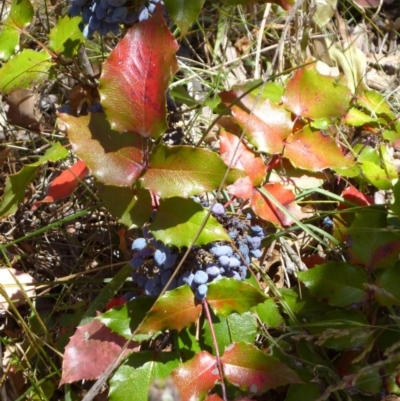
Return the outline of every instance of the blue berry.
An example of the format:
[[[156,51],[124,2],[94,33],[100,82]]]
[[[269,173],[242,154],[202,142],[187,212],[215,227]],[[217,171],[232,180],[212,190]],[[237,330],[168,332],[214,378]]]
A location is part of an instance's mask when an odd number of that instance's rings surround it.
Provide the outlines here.
[[[194,277],[193,282],[199,285],[207,283],[208,279],[208,274],[205,272],[201,270],[198,270],[194,275]]]
[[[208,291],[208,289],[207,285],[203,284],[201,284],[196,290],[195,295],[196,299],[197,299],[200,301],[204,300]]]
[[[143,249],[147,246],[146,239],[144,238],[138,238],[134,240],[131,247],[133,249],[131,250],[135,250],[139,251]]]
[[[211,209],[212,213],[217,215],[221,215],[225,214],[225,207],[220,203],[215,203],[212,207]]]

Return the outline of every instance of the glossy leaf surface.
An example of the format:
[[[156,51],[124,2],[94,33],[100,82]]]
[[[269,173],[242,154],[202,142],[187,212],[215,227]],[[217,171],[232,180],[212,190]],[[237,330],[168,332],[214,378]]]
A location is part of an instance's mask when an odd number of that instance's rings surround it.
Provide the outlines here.
[[[293,75],[287,84],[285,93],[282,99],[285,106],[296,115],[312,119],[339,117],[347,112],[351,98],[351,94],[350,90],[341,79],[322,75],[316,71],[315,64],[311,64],[295,71]]]
[[[284,156],[288,158],[295,167],[312,171],[321,171],[327,168],[341,168],[354,166],[355,162],[352,158],[345,157],[338,146],[335,141],[331,136],[324,134],[320,131],[313,132],[308,125],[294,135],[290,135],[286,140]]]
[[[226,278],[210,283],[207,298],[208,303],[216,315],[223,316],[227,316],[234,312],[241,314],[248,311],[251,307],[256,305],[265,301],[265,295],[248,283],[231,279]]]
[[[142,324],[139,326],[138,333],[142,334],[153,333],[166,329],[175,330],[179,331],[186,327],[187,327],[196,322],[202,310],[201,304],[196,302],[192,291],[189,286],[185,285],[171,291],[168,291],[160,298],[156,302],[147,314]]]
[[[253,195],[250,201],[253,211],[261,218],[274,224],[285,226],[289,226],[293,224],[293,220],[275,205],[265,196],[257,190]],[[278,183],[271,184],[267,183],[263,188],[271,194],[280,204],[297,218],[302,218],[303,216],[300,208],[295,201],[295,195],[291,190],[287,189]]]
[[[185,199],[178,197],[165,199],[161,199],[159,208],[155,217],[149,228],[155,238],[161,241],[165,244],[174,245],[178,247],[187,246],[193,241],[204,222],[208,212],[199,204],[190,199]],[[215,241],[230,241],[230,237],[222,226],[213,216],[209,217],[194,245],[203,245]]]
[[[198,353],[190,360],[181,365],[172,372],[172,377],[178,388],[182,401],[200,400],[204,398],[209,391],[213,388],[216,382],[220,377],[217,367],[215,358],[206,351]]]
[[[29,88],[44,81],[49,76],[49,72],[52,65],[50,55],[44,51],[36,52],[30,49],[26,49],[8,61],[0,70],[0,91],[7,95],[15,89]]]
[[[162,6],[157,6],[153,17],[134,25],[118,43],[104,64],[100,82],[101,103],[110,122],[112,129],[122,132],[134,132],[146,137],[152,137],[156,138],[167,129],[166,114],[166,100],[165,95],[168,87],[169,81],[178,69],[175,54],[178,46],[162,16]]]
[[[223,161],[229,166],[246,172],[249,176],[237,180],[229,189],[229,193],[238,197],[245,199],[249,199],[252,195],[254,186],[257,186],[261,184],[265,178],[266,172],[266,167],[262,158],[258,157],[243,144],[238,137],[228,132],[224,131],[220,134],[220,154]]]
[[[28,25],[31,21],[34,14],[34,10],[30,1],[28,0],[12,0],[9,16],[4,20],[0,34],[0,59],[5,60],[9,59],[19,47],[20,33],[20,29]],[[1,10],[4,14],[4,9]]]
[[[223,368],[226,379],[239,388],[252,394],[259,394],[278,387],[293,383],[301,383],[300,379],[294,371],[289,368],[283,363],[261,351],[252,344],[240,343],[235,343],[226,349],[222,357]]]
[[[139,135],[130,133],[120,134],[112,129],[105,117],[104,113],[93,113],[86,116],[76,117],[66,114],[59,114],[59,125],[61,128],[65,127],[74,151],[86,164],[94,176],[101,182],[108,185],[123,186],[131,186],[137,179],[142,171],[142,139]]]
[[[257,335],[257,321],[254,315],[250,312],[246,312],[241,315],[234,313],[230,314],[226,317],[214,316],[212,324],[216,336],[220,355],[224,352],[225,348],[234,342],[241,342],[253,343]],[[204,323],[204,341],[212,350],[214,346],[209,323],[206,319]]]
[[[215,190],[219,187],[224,177],[227,167],[216,153],[206,149],[199,148],[195,148],[188,146],[171,146],[159,145],[150,158],[149,168],[141,179],[145,187],[162,198],[166,198],[176,196],[180,196],[185,198],[202,192]],[[226,180],[225,185],[231,184],[237,179],[245,176],[245,173],[238,170],[231,170]]]
[[[347,306],[361,301],[366,296],[365,285],[368,281],[366,273],[361,269],[342,262],[330,262],[323,265],[316,266],[307,271],[298,273],[299,278],[319,300],[326,300],[330,305],[337,306]]]
[[[258,151],[273,154],[282,152],[284,144],[284,140],[291,132],[293,126],[290,113],[281,106],[270,100],[271,95],[261,96],[254,94],[247,94],[231,107],[231,111],[236,120],[245,131],[245,135],[249,142],[256,147]],[[227,106],[234,102],[245,93],[247,86],[242,89],[237,88],[228,92],[223,92],[219,94],[223,102]]]
[[[79,26],[81,22],[81,17],[76,17],[72,18],[67,15],[62,18],[58,20],[56,25],[51,29],[49,36],[50,40],[49,45],[52,50],[57,54],[61,54],[66,57],[70,57],[75,56],[80,45],[84,40],[83,34]]]
[[[109,397],[110,401],[147,401],[149,396],[149,391],[152,394],[153,387],[164,382],[167,377],[170,376],[171,372],[178,364],[178,356],[174,353],[157,353],[144,351],[130,356],[118,369],[110,380],[110,386]]]

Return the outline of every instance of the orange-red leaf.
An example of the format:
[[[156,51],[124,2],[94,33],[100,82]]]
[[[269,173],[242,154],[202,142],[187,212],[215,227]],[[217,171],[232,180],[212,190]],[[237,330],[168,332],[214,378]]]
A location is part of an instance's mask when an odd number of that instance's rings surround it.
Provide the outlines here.
[[[257,189],[250,200],[252,209],[258,216],[271,223],[283,226],[291,226],[294,222],[290,217],[273,204],[260,192]],[[287,209],[291,214],[300,219],[304,217],[300,207],[295,203],[295,196],[293,192],[285,188],[280,183],[268,183],[263,188],[267,191]]]
[[[33,210],[37,208],[40,204],[44,202],[48,203],[56,201],[69,196],[76,188],[80,180],[84,178],[88,175],[89,171],[85,163],[79,160],[71,167],[63,172],[50,183],[47,193],[46,197],[42,200],[35,203],[32,207]]]

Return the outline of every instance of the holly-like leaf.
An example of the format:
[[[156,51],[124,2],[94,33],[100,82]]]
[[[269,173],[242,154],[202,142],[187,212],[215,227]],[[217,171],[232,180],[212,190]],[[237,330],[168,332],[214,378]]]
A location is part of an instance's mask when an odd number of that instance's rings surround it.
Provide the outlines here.
[[[234,342],[244,341],[243,342],[253,343],[257,335],[257,329],[258,325],[255,316],[250,312],[246,312],[241,315],[234,313],[230,314],[226,317],[217,316],[213,316],[212,323],[213,328],[217,341],[219,352],[221,355],[225,348]],[[213,349],[214,345],[209,323],[207,319],[204,323],[204,343]]]
[[[351,98],[351,91],[341,79],[322,75],[318,72],[314,63],[296,70],[287,84],[285,93],[282,99],[285,106],[296,115],[311,119],[328,118],[338,117],[344,115],[348,110]]]
[[[148,297],[139,297],[122,306],[108,311],[95,318],[100,321],[111,330],[117,334],[128,339],[132,336],[133,333],[143,320],[146,314],[154,304],[156,298]],[[152,334],[140,334],[135,336],[135,341],[142,341],[148,338]]]
[[[2,29],[0,33],[0,59],[6,60],[10,58],[18,48],[20,36],[20,30],[28,25],[32,20],[34,13],[33,6],[29,0],[13,0],[11,6],[9,14],[3,23]]]
[[[76,117],[66,114],[59,114],[59,125],[62,129],[65,127],[74,151],[78,157],[82,159],[88,167],[93,175],[101,182],[108,185],[123,186],[131,186],[137,179],[142,171],[142,138],[137,134],[127,133],[121,134],[111,129],[107,119],[103,113],[93,113],[86,116]]]
[[[226,278],[210,283],[207,298],[208,303],[216,315],[223,316],[227,316],[234,312],[241,314],[248,311],[252,307],[265,301],[266,297],[260,291],[250,284],[232,279]]]
[[[62,367],[62,376],[60,385],[82,380],[93,380],[98,378],[109,366],[120,353],[122,348],[125,344],[126,340],[122,337],[114,333],[100,322],[94,319],[93,321],[85,325],[78,327],[75,334],[71,337],[69,342],[65,349],[64,357]],[[137,344],[131,343],[123,354],[126,355],[131,352],[138,349]]]
[[[118,218],[118,222],[130,228],[140,228],[149,221],[152,212],[151,197],[148,191],[141,189],[126,187],[111,186],[96,182],[96,186],[98,190],[97,194],[104,204],[108,211]]]
[[[362,95],[357,98],[357,104],[367,110],[371,113],[373,117],[383,115],[385,115],[391,119],[395,119],[395,116],[391,110],[389,105],[383,96],[379,93],[375,91],[371,90],[366,90]]]
[[[30,88],[44,81],[49,75],[52,64],[50,55],[44,51],[36,52],[30,49],[26,49],[11,59],[0,68],[0,91],[7,95],[16,89]]]
[[[264,302],[252,308],[252,309],[258,316],[262,323],[266,324],[268,327],[277,328],[285,322],[279,311],[277,305],[273,299],[269,298]]]
[[[323,265],[316,266],[307,271],[298,273],[298,277],[315,296],[321,300],[327,300],[328,304],[335,306],[348,306],[354,303],[361,302],[366,295],[365,285],[368,281],[367,275],[361,268],[355,267],[343,262],[330,262]]]
[[[185,35],[196,20],[198,15],[201,10],[205,0],[165,0],[164,2],[169,14],[169,15],[172,20],[179,28],[181,37]]]
[[[46,197],[42,200],[37,202],[33,205],[32,209],[36,209],[41,203],[47,203],[54,202],[58,200],[62,199],[71,195],[76,188],[80,180],[84,178],[88,175],[89,171],[83,161],[79,160],[72,166],[64,171],[50,183],[47,193]]]
[[[270,99],[276,99],[276,88],[273,88],[272,93],[266,91],[258,96],[257,90],[246,95],[231,107],[231,111],[237,122],[244,128],[246,139],[260,151],[272,154],[281,152],[284,145],[284,139],[291,133],[293,126],[290,113],[281,106]],[[223,92],[219,94],[223,103],[227,106],[234,102],[248,90],[248,85],[241,87],[236,87],[232,90],[227,92]]]
[[[255,191],[250,201],[253,211],[261,218],[274,224],[285,226],[289,226],[294,223],[292,219],[275,205],[265,196],[260,191]],[[268,183],[263,188],[271,194],[275,199],[281,203],[284,208],[288,210],[291,214],[300,219],[304,217],[300,207],[295,201],[295,194],[290,190],[285,188],[279,183],[274,183],[272,184]]]
[[[400,273],[400,264],[396,263],[394,266],[390,266],[377,272],[376,286],[375,287],[374,296],[379,304],[385,306],[400,305],[400,287],[398,284],[398,280]]]
[[[167,394],[175,397],[175,388],[172,380],[163,380],[170,376],[172,370],[178,365],[179,356],[173,352],[157,352],[151,351],[136,353],[128,357],[126,361],[120,366],[113,376],[110,382],[109,401],[147,401],[148,399],[161,399],[158,391],[163,389],[158,387],[168,386],[169,390]],[[159,397],[153,398],[157,393]]]
[[[224,177],[227,167],[216,153],[206,149],[190,147],[191,146],[172,146],[160,145],[153,153],[150,159],[149,168],[141,179],[145,187],[162,198],[166,198],[176,196],[180,196],[185,198],[203,192],[215,190],[219,187]],[[231,184],[238,179],[245,176],[244,172],[231,169],[226,180],[225,185]]]
[[[288,158],[294,166],[303,169],[313,171],[321,171],[327,168],[343,168],[355,165],[355,160],[344,156],[333,138],[325,134],[321,131],[312,131],[308,124],[302,130],[288,137],[286,141],[284,156]]]
[[[272,389],[289,384],[302,382],[295,372],[278,360],[271,356],[266,354],[251,344],[241,342],[235,343],[228,347],[222,357],[224,375],[228,381],[241,389],[251,394],[260,394]]]
[[[379,119],[368,115],[357,109],[353,107],[349,110],[344,118],[343,117],[343,122],[348,125],[358,126],[356,127],[362,126],[366,124],[372,123],[376,123],[380,122],[385,123],[385,119]]]
[[[16,211],[19,205],[23,200],[25,195],[25,191],[27,187],[32,181],[35,178],[37,171],[42,164],[48,161],[58,161],[66,157],[68,153],[66,149],[58,142],[53,144],[37,162],[25,165],[18,173],[8,175],[6,181],[4,193],[0,203],[0,218],[8,216]]]
[[[56,25],[51,29],[49,36],[49,47],[57,54],[61,54],[67,57],[71,57],[75,55],[80,45],[84,40],[83,34],[79,26],[82,20],[81,17],[76,17],[72,18],[67,15],[62,18],[58,20]]]
[[[184,199],[180,197],[174,197],[160,200],[160,205],[155,218],[149,228],[152,234],[159,240],[166,244],[174,245],[178,247],[187,246],[192,242],[203,223],[208,212],[202,206],[190,199]],[[213,216],[209,217],[194,245],[202,245],[216,241],[231,241],[230,237],[222,226]]]
[[[145,137],[152,137],[156,138],[167,129],[166,114],[166,93],[170,79],[178,69],[175,53],[178,48],[177,44],[162,16],[162,6],[158,4],[153,17],[134,25],[118,43],[104,64],[100,82],[101,103],[110,122],[112,129],[122,132],[128,131],[137,133]]]
[[[197,321],[202,309],[201,304],[196,302],[192,291],[189,286],[185,285],[171,291],[168,291],[160,298],[156,302],[147,314],[144,320],[138,329],[137,333],[142,334],[155,333],[159,331],[167,329],[179,331]]]
[[[253,191],[253,187],[261,184],[265,178],[266,172],[266,167],[262,158],[258,157],[241,142],[238,137],[228,132],[224,131],[220,133],[220,154],[223,161],[229,166],[246,172],[249,176],[237,180],[229,189],[229,193],[246,200],[250,198]]]
[[[194,355],[194,358],[181,365],[172,372],[172,377],[179,391],[182,401],[197,400],[202,400],[213,387],[220,378],[219,372],[216,363],[216,358],[205,351],[203,351]]]

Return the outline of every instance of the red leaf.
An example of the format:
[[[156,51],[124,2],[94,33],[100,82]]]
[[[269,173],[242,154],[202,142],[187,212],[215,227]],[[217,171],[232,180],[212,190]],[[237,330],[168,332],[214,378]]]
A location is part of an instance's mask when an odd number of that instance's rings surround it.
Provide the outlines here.
[[[134,25],[117,45],[104,64],[100,84],[101,102],[112,128],[121,132],[129,131],[137,133],[145,137],[157,137],[167,129],[166,114],[166,100],[165,95],[170,79],[178,69],[175,53],[178,48],[177,44],[162,16],[162,6],[158,4],[152,18]]]
[[[257,189],[250,200],[253,211],[260,217],[269,222],[283,226],[289,226],[293,224],[293,220],[274,205],[262,194]],[[300,206],[297,205],[295,201],[295,196],[292,191],[285,188],[280,183],[275,183],[271,184],[269,183],[262,187],[273,196],[290,212],[299,219],[306,217],[302,212]]]
[[[266,167],[262,158],[258,157],[241,142],[238,137],[223,130],[220,135],[220,154],[223,161],[229,166],[246,172],[249,176],[237,180],[233,185],[228,188],[231,194],[244,199],[249,199],[251,196],[253,191],[253,187],[261,184],[265,178],[266,172]]]
[[[223,364],[224,375],[230,382],[244,391],[255,394],[259,394],[281,386],[293,383],[301,383],[301,381],[294,371],[290,369],[284,364],[271,356],[267,355],[251,344],[243,343],[235,343],[226,348],[225,352],[221,359]]]
[[[355,164],[355,161],[344,156],[333,138],[328,135],[324,135],[321,131],[312,131],[308,125],[294,135],[290,135],[286,140],[284,156],[290,160],[295,167],[312,171],[321,171],[327,168],[342,168],[349,167]]]
[[[95,380],[102,374],[119,354],[126,341],[124,338],[114,333],[98,320],[95,320],[83,326],[78,327],[75,334],[71,337],[69,342],[65,349],[64,358],[62,366],[62,376],[60,386],[63,384],[81,380]],[[123,353],[126,355],[133,351],[139,350],[137,344],[131,343]]]
[[[137,333],[148,334],[154,333],[166,329],[170,329],[179,331],[197,321],[202,310],[201,304],[197,303],[189,286],[185,285],[178,288],[172,291],[168,291],[160,298],[156,302],[147,314],[144,320],[137,330]]]
[[[194,356],[194,358],[181,365],[180,367],[172,371],[172,376],[181,396],[181,401],[191,401],[203,399],[209,391],[213,388],[215,384],[220,378],[219,372],[216,363],[216,358],[211,355],[206,351],[202,351]]]
[[[122,296],[120,297],[111,299],[107,304],[105,310],[106,308],[106,312],[107,311],[115,307],[123,305],[127,303],[127,300]]]
[[[48,189],[46,197],[42,200],[34,203],[31,210],[35,210],[40,204],[44,202],[48,203],[56,201],[69,196],[76,188],[80,180],[84,178],[88,175],[89,171],[84,162],[79,160],[73,166],[68,169],[63,171],[60,175],[51,182]]]
[[[253,145],[260,151],[272,154],[281,153],[284,145],[284,140],[291,132],[293,125],[290,113],[281,106],[274,103],[270,99],[262,98],[249,94],[245,96],[231,108],[232,114],[240,125],[245,128],[245,134],[249,141]],[[219,94],[224,104],[229,105],[245,92],[242,89],[238,88],[227,92],[223,92]]]
[[[315,63],[296,70],[292,77],[287,84],[285,93],[282,99],[285,106],[296,115],[312,119],[336,117],[343,115],[347,112],[351,98],[351,92],[341,79],[322,75],[317,71]]]
[[[365,195],[353,186],[351,185],[345,189],[342,193],[341,196],[346,200],[359,206],[368,206],[374,204],[374,200],[371,196]],[[340,203],[338,207],[338,209],[342,209],[340,210],[346,209],[350,206],[346,205],[348,204]]]

